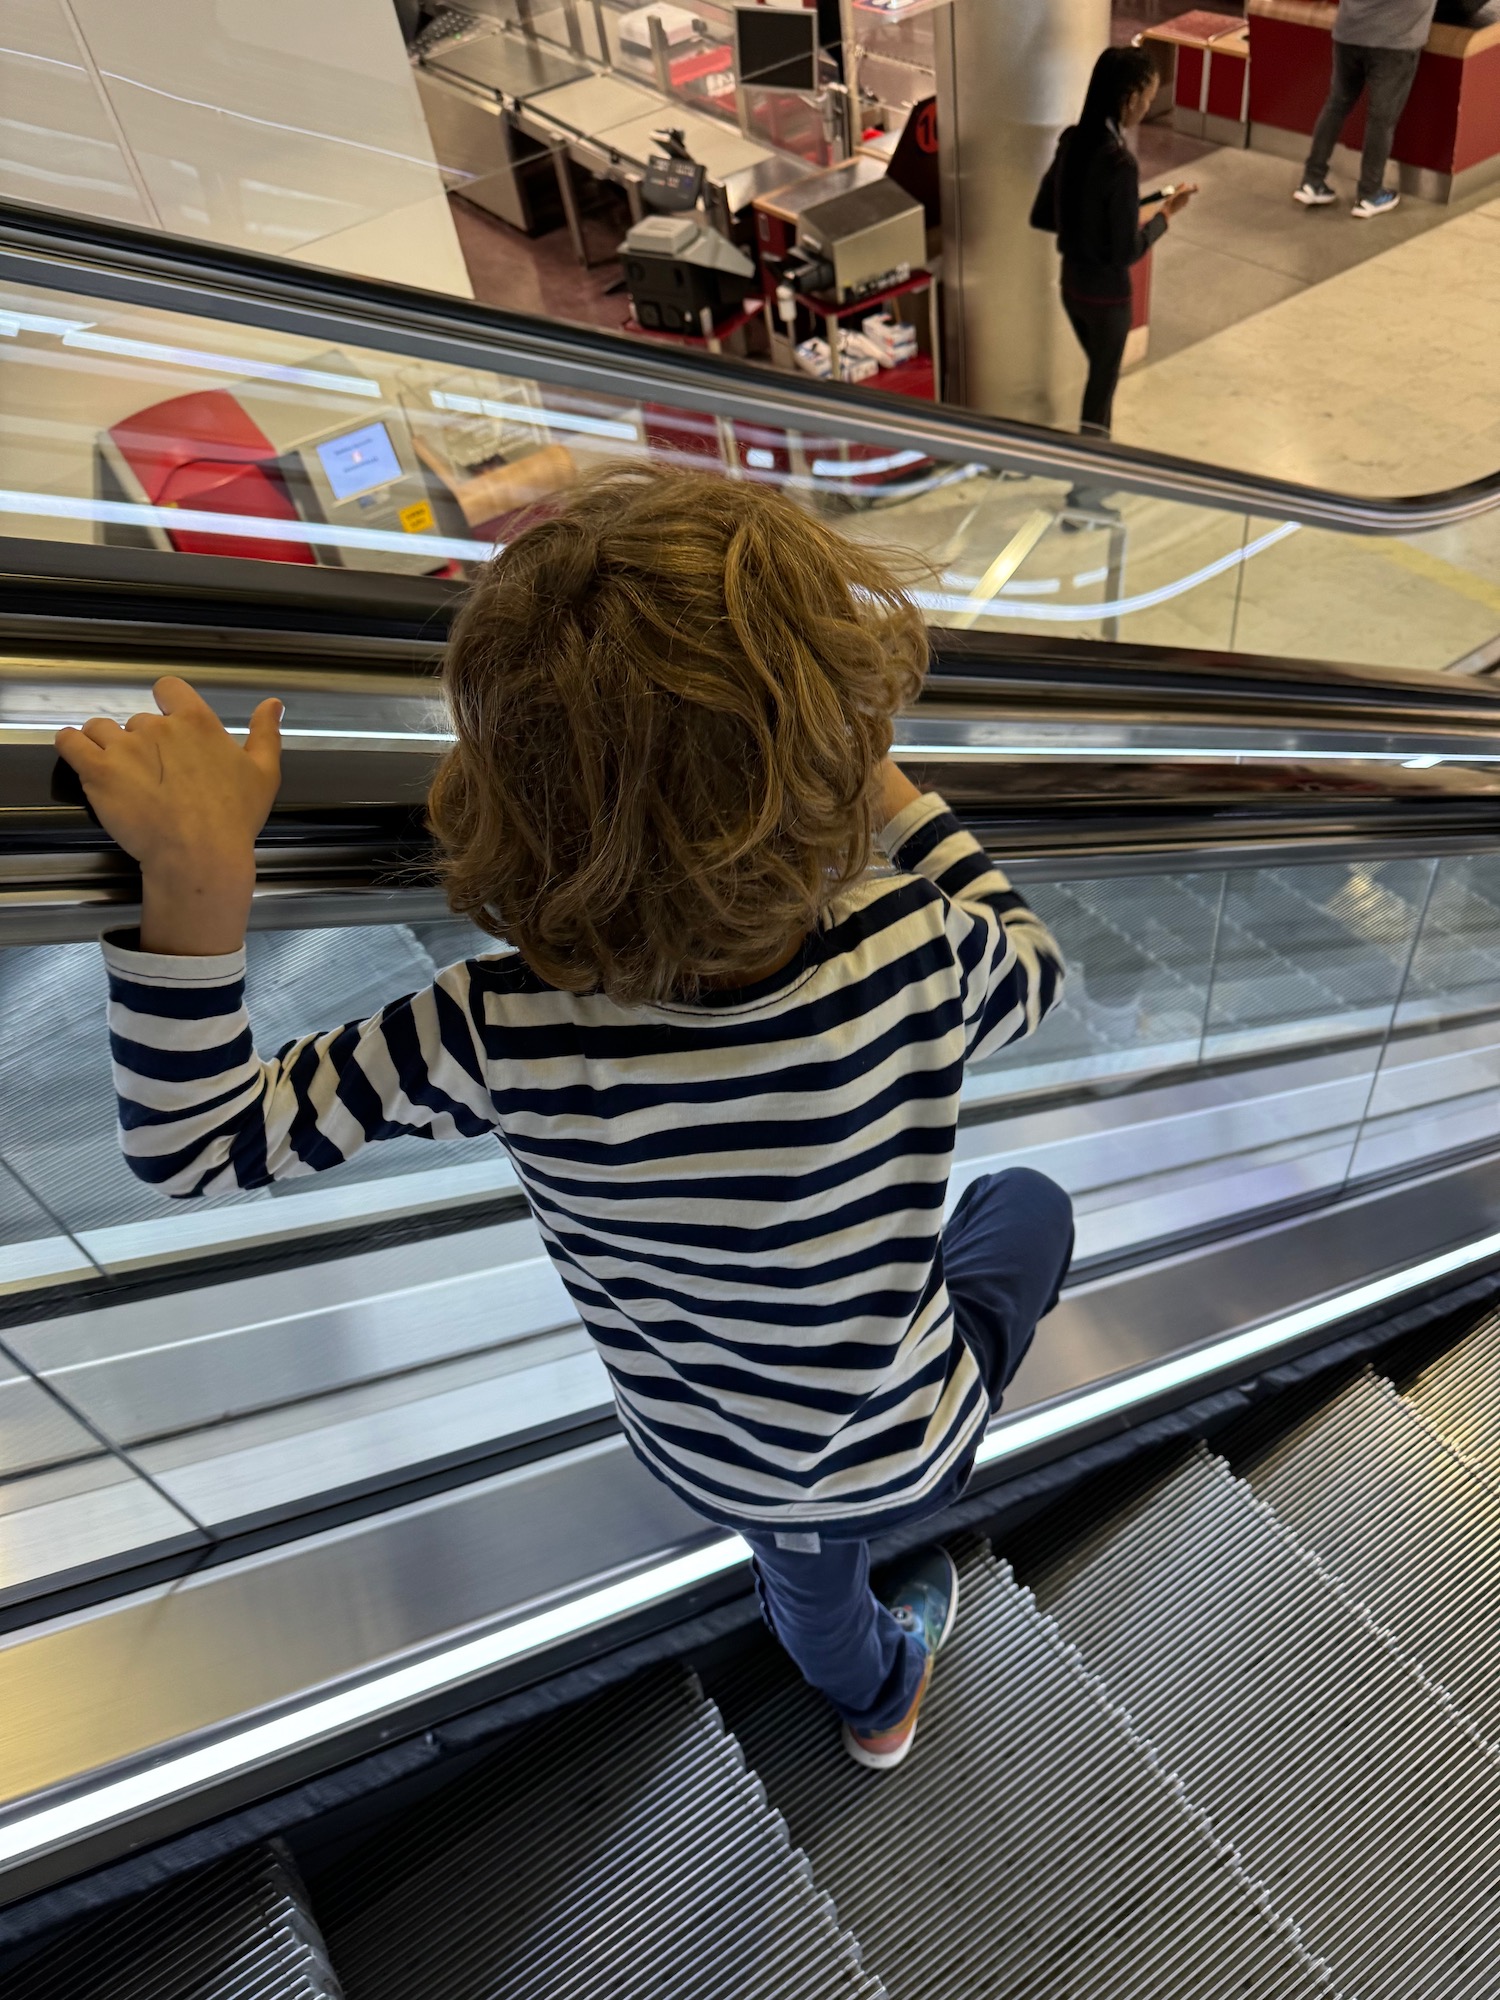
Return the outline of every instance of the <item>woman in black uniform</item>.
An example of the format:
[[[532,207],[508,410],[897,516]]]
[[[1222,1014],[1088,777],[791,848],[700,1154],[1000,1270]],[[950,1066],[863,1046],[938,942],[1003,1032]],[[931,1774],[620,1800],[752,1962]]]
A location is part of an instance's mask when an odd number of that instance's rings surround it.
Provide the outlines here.
[[[1062,297],[1066,312],[1090,365],[1082,410],[1082,431],[1107,437],[1111,429],[1112,407],[1132,318],[1131,268],[1166,231],[1169,218],[1182,210],[1198,189],[1186,184],[1141,203],[1137,162],[1123,134],[1143,121],[1156,94],[1159,80],[1151,56],[1140,48],[1107,48],[1096,61],[1080,121],[1063,133],[1033,207],[1031,225],[1057,235],[1062,256]],[[1142,218],[1146,207],[1156,208],[1148,221]]]

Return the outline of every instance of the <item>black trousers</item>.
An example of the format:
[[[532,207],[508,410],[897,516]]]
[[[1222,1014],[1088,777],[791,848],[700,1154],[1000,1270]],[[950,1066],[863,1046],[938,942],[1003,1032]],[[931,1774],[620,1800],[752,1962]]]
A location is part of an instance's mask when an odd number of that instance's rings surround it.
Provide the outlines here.
[[[1132,319],[1131,304],[1102,304],[1081,302],[1064,295],[1063,303],[1075,334],[1090,364],[1082,405],[1082,422],[1086,428],[1108,434],[1111,428],[1113,399],[1119,380]]]
[[[1415,80],[1421,52],[1333,42],[1333,71],[1330,93],[1315,128],[1305,169],[1305,179],[1316,184],[1326,180],[1333,152],[1347,118],[1367,89],[1366,129],[1357,198],[1366,200],[1381,192],[1396,127]]]

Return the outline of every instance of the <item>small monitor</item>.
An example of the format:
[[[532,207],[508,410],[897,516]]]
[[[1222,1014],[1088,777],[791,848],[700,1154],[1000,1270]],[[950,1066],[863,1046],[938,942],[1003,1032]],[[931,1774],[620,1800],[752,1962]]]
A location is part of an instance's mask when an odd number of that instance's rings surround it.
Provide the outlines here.
[[[642,205],[648,210],[659,213],[679,213],[694,210],[702,195],[706,171],[700,163],[653,154],[649,159],[641,187]]]
[[[810,92],[818,89],[818,27],[816,10],[766,5],[735,6],[735,64],[738,81],[747,86]]]
[[[402,478],[402,467],[385,425],[377,422],[343,434],[318,445],[316,449],[335,500],[342,502]]]

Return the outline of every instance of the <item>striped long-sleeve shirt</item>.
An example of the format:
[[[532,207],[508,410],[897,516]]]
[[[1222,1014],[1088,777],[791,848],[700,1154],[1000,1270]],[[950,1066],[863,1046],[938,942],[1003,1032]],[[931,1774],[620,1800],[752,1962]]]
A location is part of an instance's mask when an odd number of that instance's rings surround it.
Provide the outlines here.
[[[412,1134],[441,1139],[498,1135],[527,1194],[545,1244],[610,1372],[625,1433],[646,1464],[708,1518],[742,1528],[868,1535],[942,1502],[965,1480],[988,1413],[978,1368],[956,1331],[943,1277],[940,1232],[965,1064],[1036,1028],[1061,988],[1062,964],[1050,934],[935,795],[910,804],[881,836],[890,861],[837,898],[790,965],[757,985],[687,1003],[632,1006],[551,989],[512,951],[465,961],[365,1020],[298,1039],[269,1059],[257,1055],[243,999],[244,955],[172,959],[107,941],[111,1036],[123,1147],[134,1172],[167,1195],[212,1195],[333,1168],[369,1142]]]

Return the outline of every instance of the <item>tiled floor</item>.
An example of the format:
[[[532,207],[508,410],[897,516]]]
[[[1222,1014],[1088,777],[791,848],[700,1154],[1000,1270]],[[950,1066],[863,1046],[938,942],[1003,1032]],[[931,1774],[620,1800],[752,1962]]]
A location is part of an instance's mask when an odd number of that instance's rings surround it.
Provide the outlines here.
[[[1117,435],[1155,447],[1311,483],[1389,494],[1439,490],[1493,472],[1500,460],[1500,395],[1495,364],[1500,311],[1500,201],[1494,189],[1445,209],[1412,200],[1388,220],[1357,223],[1343,206],[1304,213],[1287,199],[1295,168],[1255,153],[1217,153],[1193,169],[1205,192],[1157,252],[1152,349],[1148,363],[1123,381],[1117,407]]]
[[[448,201],[476,297],[483,302],[560,321],[620,331],[629,309],[624,294],[608,295],[620,275],[618,263],[611,259],[587,270],[579,263],[568,232],[562,225],[530,239],[514,227],[451,195]],[[612,201],[614,191],[598,184],[597,205],[583,220],[590,257],[605,259],[630,225],[624,197]]]

